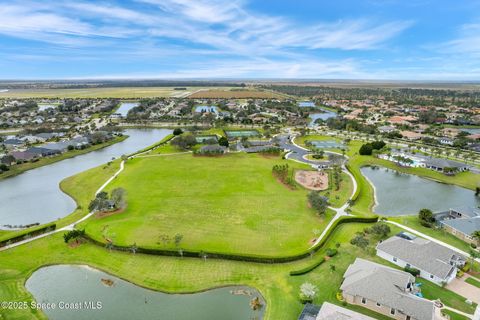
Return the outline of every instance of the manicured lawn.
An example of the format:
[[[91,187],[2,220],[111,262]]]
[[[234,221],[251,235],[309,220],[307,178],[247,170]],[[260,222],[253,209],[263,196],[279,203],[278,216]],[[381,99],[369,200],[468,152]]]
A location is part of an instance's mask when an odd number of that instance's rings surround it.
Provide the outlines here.
[[[261,264],[210,259],[204,261],[199,259],[156,256],[109,251],[102,247],[86,243],[74,248],[65,245],[61,234],[46,238],[0,253],[0,301],[30,301],[32,297],[24,287],[24,283],[33,271],[44,265],[59,264],[86,264],[145,287],[166,292],[193,292],[219,286],[242,284],[257,288],[267,300],[265,320],[288,320],[297,318],[303,306],[298,300],[299,286],[306,281],[314,283],[320,290],[315,302],[319,304],[325,301],[339,304],[335,296],[342,280],[342,276],[347,267],[358,256],[381,262],[381,260],[373,255],[371,250],[359,249],[347,243],[354,233],[363,229],[368,224],[349,224],[340,226],[324,248],[334,247],[337,242],[341,243],[339,254],[309,274],[297,277],[289,276],[289,271],[305,267],[314,259],[323,254],[324,250],[312,257],[294,263],[276,264]],[[7,319],[44,319],[44,315],[37,311],[27,310],[0,310],[0,314]],[[372,311],[356,306],[346,306],[357,311],[371,315]],[[337,267],[335,271],[330,270],[331,263]],[[389,319],[380,315],[379,319]]]
[[[418,278],[417,281],[418,283],[422,283],[421,287],[421,291],[424,297],[430,300],[434,300],[439,299],[445,304],[450,307],[470,314],[474,313],[477,305],[475,302],[471,305],[465,303],[466,298],[463,297],[454,292],[445,289],[427,280],[422,278]]]
[[[330,205],[336,208],[343,206],[348,200],[352,194],[353,190],[353,183],[349,175],[345,173],[341,172],[341,179],[340,186],[339,190],[335,190],[335,187],[332,175],[332,171],[330,170],[328,171],[329,177],[329,187],[326,191],[321,191],[320,194],[327,196],[329,199]]]
[[[441,229],[428,228],[421,225],[416,215],[412,215],[410,216],[404,216],[388,217],[388,220],[394,221],[402,224],[430,236],[449,244],[458,248],[468,253],[471,249],[470,245],[449,233]]]
[[[470,277],[466,279],[465,282],[477,287],[480,288],[480,280],[477,279],[473,277]]]
[[[291,190],[274,178],[271,171],[274,164],[283,164],[285,160],[241,153],[217,157],[198,157],[188,154],[160,157],[150,157],[128,160],[125,170],[107,189],[111,190],[117,187],[125,188],[127,193],[127,207],[125,211],[108,217],[90,219],[85,227],[88,234],[103,242],[103,236],[110,238],[115,244],[131,246],[135,242],[137,246],[155,248],[200,250],[232,253],[274,255],[290,255],[307,249],[318,230],[323,230],[331,216],[319,217],[308,207],[306,198],[308,191],[299,187],[295,190]],[[178,248],[173,239],[176,234],[184,235]],[[306,168],[300,164],[288,162],[291,167]]]
[[[445,314],[449,316],[450,318],[450,320],[466,320],[470,319],[460,314],[454,312],[450,310],[444,309],[443,311],[442,309],[442,314]]]

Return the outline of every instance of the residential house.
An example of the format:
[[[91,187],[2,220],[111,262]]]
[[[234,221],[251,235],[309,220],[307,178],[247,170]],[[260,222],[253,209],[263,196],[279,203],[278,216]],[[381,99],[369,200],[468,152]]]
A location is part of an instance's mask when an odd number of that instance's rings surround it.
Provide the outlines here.
[[[4,155],[4,156],[0,158],[0,163],[5,165],[10,166],[16,163],[16,160],[14,156],[10,155]]]
[[[437,319],[435,315],[435,307],[433,302],[422,298],[416,295],[415,277],[409,273],[362,259],[358,257],[354,263],[349,266],[344,275],[344,279],[340,288],[343,296],[346,302],[364,307],[395,319],[410,320],[432,320]]]
[[[413,141],[416,140],[420,140],[420,139],[425,136],[423,134],[411,131],[401,131],[400,133],[405,139]]]
[[[446,137],[442,137],[438,138],[438,140],[441,144],[446,145],[452,146],[454,142],[454,140],[450,138]]]
[[[315,305],[309,303],[305,304],[304,308],[298,320],[374,320],[374,318],[369,317],[354,311],[338,306],[328,302],[323,302],[321,308]]]
[[[453,208],[447,211],[434,214],[437,224],[439,225],[445,230],[450,233],[464,241],[470,243],[479,244],[479,240],[472,237],[473,232],[480,230],[480,208],[466,207],[459,208]]]
[[[23,162],[32,160],[38,157],[33,153],[31,153],[27,151],[15,151],[10,154],[18,161],[22,161]]]
[[[62,153],[58,150],[45,148],[43,147],[31,147],[26,150],[26,152],[33,154],[37,157],[43,157],[56,155]]]
[[[392,126],[382,126],[378,127],[379,132],[384,133],[388,133],[396,131],[396,128]]]
[[[426,168],[442,172],[447,172],[449,168],[450,169],[454,169],[457,171],[465,171],[469,170],[469,166],[467,164],[455,161],[439,158],[425,158],[425,162],[424,163]]]
[[[456,276],[457,268],[462,267],[466,261],[465,257],[450,249],[435,242],[418,237],[403,232],[380,243],[376,247],[378,256],[403,268],[407,267],[418,269],[420,272],[419,276],[440,285],[451,282]]]
[[[6,146],[4,147],[11,150],[12,149],[20,147],[25,145],[25,142],[19,139],[15,138],[10,138],[12,139],[5,139],[7,140],[3,141],[3,145]]]

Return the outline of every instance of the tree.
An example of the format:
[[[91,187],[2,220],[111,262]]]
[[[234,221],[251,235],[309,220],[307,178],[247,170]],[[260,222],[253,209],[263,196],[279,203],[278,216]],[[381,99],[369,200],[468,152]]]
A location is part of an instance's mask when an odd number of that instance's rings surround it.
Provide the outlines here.
[[[229,142],[227,138],[222,136],[222,137],[219,138],[218,143],[220,146],[229,147]]]
[[[425,209],[421,209],[418,214],[418,218],[421,224],[426,227],[431,227],[433,222],[435,221],[435,219],[431,210],[427,209],[423,208]]]
[[[311,191],[308,195],[308,200],[310,205],[313,209],[317,211],[318,214],[323,214],[325,213],[329,203],[327,198],[314,191]]]
[[[116,188],[112,190],[111,195],[111,200],[113,200],[116,208],[124,208],[125,204],[124,195],[125,197],[125,190],[122,188]]]
[[[180,128],[175,128],[173,131],[173,135],[177,136],[182,134],[183,132],[184,131]]]
[[[189,134],[188,135],[184,135],[176,136],[175,139],[172,140],[171,144],[178,147],[179,148],[185,150],[185,149],[189,149],[195,145],[196,145],[197,142],[195,137],[193,135]]]
[[[75,239],[75,240],[78,244],[78,238],[80,238],[85,235],[85,231],[84,229],[80,230],[78,229],[74,229],[67,232],[63,235],[64,241],[66,243],[68,243],[71,239]]]
[[[179,234],[176,234],[174,238],[175,246],[178,247],[183,238],[183,235]]]
[[[373,149],[372,145],[368,143],[363,145],[362,145],[359,150],[359,154],[362,155],[372,155]]]
[[[302,301],[303,302],[311,302],[316,297],[318,290],[316,286],[308,282],[306,282],[302,284],[300,288],[300,298]]]
[[[480,244],[480,230],[477,230],[475,231],[471,234],[472,238],[476,240],[478,244],[479,242]]]
[[[363,249],[365,249],[369,244],[369,242],[367,238],[365,238],[362,234],[358,234],[353,238],[352,238],[350,242],[351,244],[359,247]]]
[[[390,227],[385,223],[379,223],[381,222],[374,224],[371,228],[371,232],[374,234],[381,236],[383,238],[385,238],[391,231]]]

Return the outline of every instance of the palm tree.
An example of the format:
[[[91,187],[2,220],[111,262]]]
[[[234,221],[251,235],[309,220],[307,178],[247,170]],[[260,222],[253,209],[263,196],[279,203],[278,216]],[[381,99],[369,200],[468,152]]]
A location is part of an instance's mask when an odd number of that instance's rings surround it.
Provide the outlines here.
[[[476,240],[478,244],[479,242],[480,244],[480,230],[477,230],[475,231],[471,234],[472,238]]]

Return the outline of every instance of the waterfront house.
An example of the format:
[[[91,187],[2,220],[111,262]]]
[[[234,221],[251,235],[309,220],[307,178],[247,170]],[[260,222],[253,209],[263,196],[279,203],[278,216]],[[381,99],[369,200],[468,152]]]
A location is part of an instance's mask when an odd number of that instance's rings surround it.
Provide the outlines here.
[[[465,264],[466,258],[455,251],[450,249],[435,242],[414,236],[408,233],[403,232],[380,243],[376,246],[378,256],[403,268],[407,267],[420,270],[419,276],[439,285],[451,282],[456,276],[457,270]]]
[[[472,233],[480,229],[480,209],[471,207],[462,207],[460,208],[452,208],[448,211],[437,213],[435,215],[435,219],[438,225],[442,227],[446,231],[466,242],[470,243],[479,244],[477,239],[472,238]]]
[[[374,320],[374,318],[369,317],[354,311],[338,306],[328,302],[323,302],[320,309],[318,306],[308,303],[304,307],[298,319],[299,320]]]
[[[409,273],[362,259],[358,257],[354,263],[349,266],[344,275],[344,279],[340,288],[342,292],[343,297],[347,303],[361,306],[395,319],[410,320],[432,320],[437,319],[435,316],[435,307],[433,302],[422,298],[416,295],[415,278]]]

